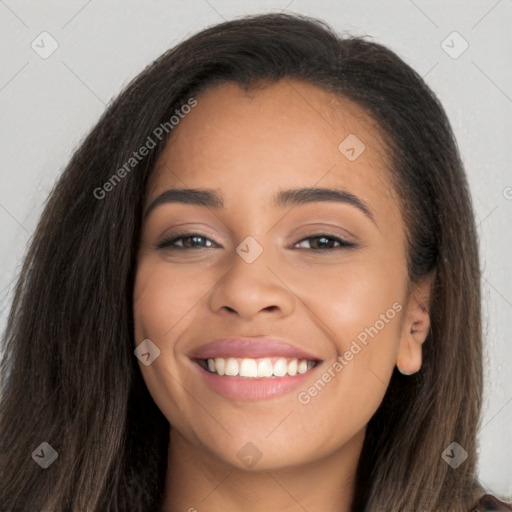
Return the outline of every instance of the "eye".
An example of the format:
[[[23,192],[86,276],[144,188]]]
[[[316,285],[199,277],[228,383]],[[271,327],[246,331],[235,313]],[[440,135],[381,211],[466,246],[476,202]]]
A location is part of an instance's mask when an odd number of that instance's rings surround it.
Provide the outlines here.
[[[204,235],[199,233],[179,233],[157,244],[157,249],[180,250],[196,250],[206,248],[210,248],[221,247]],[[311,250],[318,252],[331,251],[346,248],[351,248],[356,247],[356,244],[332,235],[324,234],[318,234],[307,237],[296,243],[294,247],[305,249],[308,247],[296,247],[305,242],[309,242]]]
[[[200,233],[180,233],[157,244],[157,248],[162,249],[174,249],[181,250],[209,248],[218,246],[213,241]],[[201,240],[209,242],[206,246],[201,246]],[[181,241],[181,245],[177,243]]]
[[[315,251],[330,251],[345,248],[351,248],[356,247],[356,244],[347,241],[338,237],[326,234],[318,234],[316,235],[312,235],[300,241],[296,245],[303,243],[305,241],[314,241],[313,244],[309,243]],[[333,247],[333,243],[338,245],[335,247]]]

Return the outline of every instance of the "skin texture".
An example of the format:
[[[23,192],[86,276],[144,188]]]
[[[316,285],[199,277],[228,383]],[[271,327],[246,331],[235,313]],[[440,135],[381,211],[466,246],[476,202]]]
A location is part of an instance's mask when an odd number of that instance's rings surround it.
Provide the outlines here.
[[[381,402],[396,363],[404,372],[414,373],[421,367],[421,347],[429,328],[429,281],[412,286],[407,277],[404,226],[397,198],[390,181],[385,148],[377,128],[355,104],[301,81],[287,80],[246,93],[236,84],[220,84],[197,97],[198,105],[180,122],[160,157],[147,189],[147,206],[164,191],[173,188],[208,188],[223,193],[224,209],[167,202],[154,208],[145,219],[138,258],[134,295],[135,345],[149,338],[162,352],[150,366],[138,365],[155,403],[172,424],[164,511],[248,511],[349,511],[354,476],[367,424]],[[210,389],[200,377],[186,353],[210,340],[229,336],[276,336],[304,348],[323,361],[299,389],[273,399],[249,402],[227,400]],[[314,186],[347,190],[366,204],[375,221],[353,206],[332,201],[281,207],[271,206],[270,199],[278,190]],[[341,358],[346,363],[308,403],[301,403],[296,394],[307,389]],[[195,245],[188,239],[188,250],[155,247],[179,229],[204,235]],[[348,361],[345,354],[359,334],[383,317],[389,321]],[[261,255],[250,265],[234,250],[249,235],[264,249]],[[337,147],[350,134],[355,134],[367,148],[352,162]],[[250,441],[262,455],[254,465],[248,468],[236,454]],[[355,248],[318,249],[339,245],[308,237],[322,235],[342,238],[356,244]],[[385,316],[395,303],[395,316]]]

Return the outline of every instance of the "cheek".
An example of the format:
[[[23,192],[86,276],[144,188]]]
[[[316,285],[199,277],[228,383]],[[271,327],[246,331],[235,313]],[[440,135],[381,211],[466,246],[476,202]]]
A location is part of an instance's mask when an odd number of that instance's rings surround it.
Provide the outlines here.
[[[373,369],[388,373],[390,365],[393,366],[397,351],[400,337],[400,322],[404,289],[403,283],[398,279],[392,279],[389,273],[378,270],[371,272],[367,269],[355,269],[344,279],[344,292],[333,313],[337,317],[339,323],[337,332],[341,333],[344,352],[350,350],[357,351],[357,346],[361,346],[361,350],[356,356]]]
[[[139,342],[145,338],[153,338],[163,340],[169,337],[175,326],[189,314],[193,314],[192,310],[200,301],[207,283],[203,283],[204,273],[186,271],[178,272],[170,265],[152,258],[139,262],[134,288],[134,305],[135,341]]]
[[[352,341],[358,339],[364,343],[365,335],[369,340],[368,330],[375,333],[374,329],[376,322],[380,340],[376,350],[389,349],[397,345],[400,331],[400,308],[405,296],[406,286],[406,274],[399,267],[391,268],[374,256],[369,254],[365,257],[338,265],[331,265],[309,270],[301,274],[286,276],[287,282],[293,282],[293,290],[306,306],[304,310],[328,338],[333,341],[338,352],[342,353],[349,349]]]
[[[343,268],[339,267],[335,272],[324,270],[325,275],[317,274],[314,279],[308,278],[297,293],[314,313],[311,317],[333,343],[337,353],[334,359],[325,362],[323,371],[311,387],[299,390],[304,394],[297,397],[309,416],[315,418],[330,416],[333,422],[338,418],[349,419],[359,426],[365,425],[381,402],[392,374],[396,361],[401,331],[401,320],[406,287],[406,274],[401,267],[386,265],[382,258],[369,257]]]
[[[139,361],[141,373],[149,392],[156,404],[171,424],[183,427],[183,409],[187,407],[187,397],[180,382],[183,380],[182,369],[177,358],[175,338],[178,324],[192,308],[196,294],[184,285],[183,273],[170,272],[169,265],[149,256],[139,261],[134,286],[134,303],[133,307],[135,346],[147,339],[151,340],[158,348],[160,352],[151,364],[146,366]]]

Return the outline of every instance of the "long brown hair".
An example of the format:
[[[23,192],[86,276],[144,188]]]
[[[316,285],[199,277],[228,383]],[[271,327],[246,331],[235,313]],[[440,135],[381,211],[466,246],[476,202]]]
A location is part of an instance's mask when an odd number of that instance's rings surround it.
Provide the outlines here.
[[[391,174],[400,198],[407,231],[409,280],[412,284],[427,274],[435,274],[431,304],[431,330],[425,343],[422,369],[414,376],[403,376],[395,370],[382,404],[369,422],[357,472],[353,511],[467,511],[479,490],[476,475],[476,438],[482,391],[480,277],[475,223],[468,186],[454,137],[443,108],[421,77],[388,48],[363,38],[338,36],[320,20],[283,14],[266,14],[233,20],[205,29],[163,54],[134,79],[108,108],[75,153],[52,191],[30,245],[17,286],[6,329],[1,366],[0,504],[7,511],[156,511],[161,503],[165,480],[169,424],[149,395],[133,352],[132,291],[146,182],[171,132],[170,127],[160,139],[153,131],[171,118],[175,111],[213,84],[233,81],[248,89],[258,83],[297,77],[353,101],[377,122],[384,134],[392,159]],[[56,462],[43,470],[30,456],[45,441],[59,454]],[[463,447],[469,458],[455,470],[440,456],[453,441]],[[126,164],[153,133],[154,149],[127,171]],[[103,187],[123,165],[126,172],[109,187]]]

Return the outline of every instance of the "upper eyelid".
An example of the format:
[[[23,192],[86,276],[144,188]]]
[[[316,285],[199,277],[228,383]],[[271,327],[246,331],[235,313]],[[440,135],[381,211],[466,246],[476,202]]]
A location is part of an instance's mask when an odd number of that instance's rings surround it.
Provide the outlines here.
[[[188,231],[181,233],[175,233],[166,237],[160,242],[156,244],[158,248],[170,242],[175,242],[181,239],[190,238],[195,236],[204,238],[212,242],[217,246],[220,244],[207,234],[193,231]],[[341,235],[337,235],[326,231],[319,231],[317,232],[309,233],[298,240],[294,243],[296,244],[310,238],[318,238],[323,236],[329,238],[335,239],[336,241],[345,243],[345,246],[358,246],[356,242],[352,241]]]
[[[320,220],[314,223],[305,224],[294,230],[294,234],[297,231],[307,230],[307,232],[302,238],[310,236],[327,235],[356,243],[361,242],[360,237],[337,224],[333,224],[325,223]],[[234,232],[228,228],[227,231],[221,230],[220,236],[215,228],[208,225],[200,227],[188,226],[186,225],[196,223],[186,223],[186,224],[174,226],[174,229],[165,230],[171,234],[162,236],[166,240],[180,236],[191,235],[198,235],[210,238],[214,241],[218,237],[226,240],[231,236],[235,236]],[[299,235],[293,234],[293,239]]]

